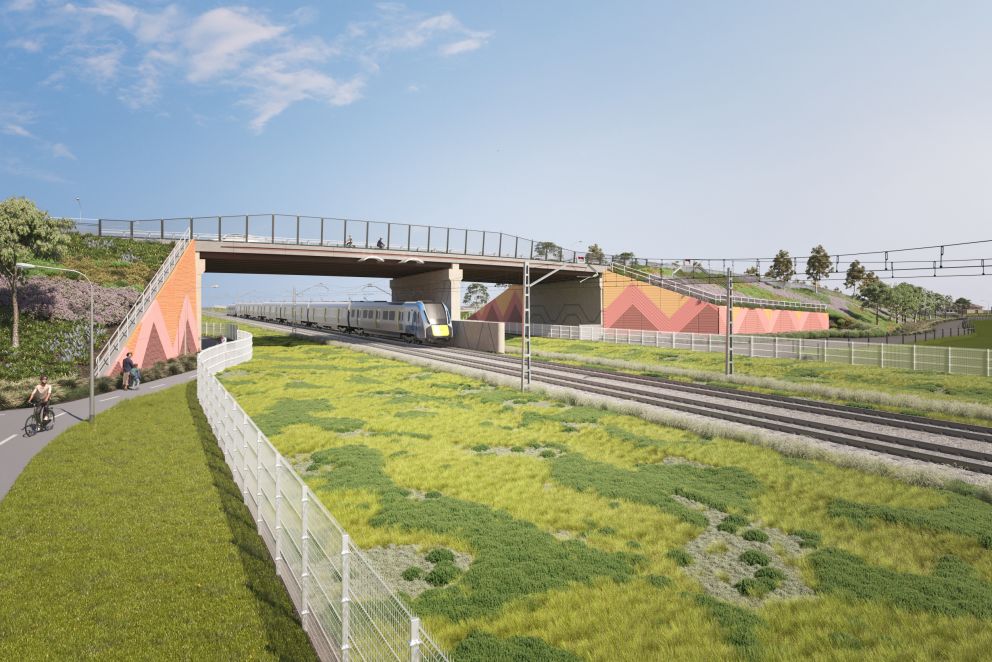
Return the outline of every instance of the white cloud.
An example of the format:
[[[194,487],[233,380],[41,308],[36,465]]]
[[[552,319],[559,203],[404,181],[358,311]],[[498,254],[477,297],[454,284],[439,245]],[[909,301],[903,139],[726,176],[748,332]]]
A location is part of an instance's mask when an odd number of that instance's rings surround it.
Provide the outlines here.
[[[54,143],[51,147],[52,155],[57,158],[62,158],[72,160],[76,160],[76,157],[67,146],[62,143]]]
[[[89,74],[96,78],[97,82],[103,83],[111,81],[115,79],[124,53],[124,47],[117,45],[97,54],[81,58],[80,63]]]
[[[477,33],[471,37],[444,45],[440,49],[440,53],[445,56],[450,56],[473,51],[482,47],[490,37],[492,33]]]
[[[3,126],[3,131],[5,134],[19,137],[31,138],[35,137],[32,133],[20,124],[12,123],[8,123]]]
[[[59,60],[70,64],[60,66],[40,83],[58,90],[67,77],[82,76],[104,89],[111,87],[120,101],[133,109],[153,107],[162,97],[167,85],[182,82],[231,90],[238,96],[237,104],[251,110],[250,129],[258,131],[296,102],[313,101],[340,107],[361,100],[369,80],[390,54],[435,46],[439,55],[450,56],[479,49],[490,39],[492,33],[469,30],[450,12],[428,15],[410,11],[400,3],[375,4],[375,15],[366,21],[349,23],[337,36],[326,38],[303,34],[319,17],[316,9],[306,6],[278,17],[240,5],[221,6],[196,14],[172,4],[159,4],[153,9],[123,0],[88,0],[82,5],[52,1],[38,5],[49,13],[43,19],[32,23],[10,46],[36,52],[45,44],[63,43]],[[32,3],[21,0],[13,4],[26,7]]]
[[[42,47],[42,42],[40,39],[26,38],[16,38],[18,39],[13,39],[7,42],[7,47],[19,48],[30,53],[36,53],[40,51]]]
[[[209,11],[197,18],[186,34],[185,45],[189,52],[189,71],[187,77],[192,82],[204,82],[238,66],[245,57],[248,49],[257,44],[271,40],[282,34],[285,28],[269,24],[264,18],[250,14],[247,10],[240,8],[220,8]]]
[[[35,0],[10,0],[4,7],[5,11],[12,12],[26,12],[35,8]]]

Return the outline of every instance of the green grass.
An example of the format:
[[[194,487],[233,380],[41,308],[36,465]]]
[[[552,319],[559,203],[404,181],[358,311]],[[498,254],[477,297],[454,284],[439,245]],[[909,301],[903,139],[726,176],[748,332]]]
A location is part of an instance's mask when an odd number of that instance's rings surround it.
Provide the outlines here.
[[[174,241],[154,242],[112,237],[100,237],[90,234],[71,232],[69,236],[69,244],[66,254],[58,261],[53,262],[36,259],[31,260],[34,264],[65,267],[83,272],[97,285],[111,287],[131,287],[141,292],[153,277],[173,248]],[[55,276],[66,277],[67,274],[42,270],[32,271],[31,275]]]
[[[724,354],[585,341],[533,338],[532,343],[536,352],[569,356],[565,361],[588,365],[592,367],[675,378],[680,376],[666,374],[666,369],[682,369],[712,374],[712,383],[730,387],[826,400],[846,404],[850,401],[857,406],[872,406],[906,413],[968,419],[947,411],[955,402],[986,404],[992,403],[992,379],[980,376],[958,375],[787,359],[754,358],[735,356],[735,374],[740,377],[771,378],[785,383],[775,388],[723,381]],[[912,405],[881,405],[867,400],[865,390],[892,395],[917,396]],[[818,392],[818,387],[844,389],[844,396],[829,397]],[[616,366],[594,365],[595,360],[620,361]]]
[[[196,401],[194,383],[128,401],[98,416],[93,428],[82,423],[62,433],[33,459],[0,505],[0,659],[147,659],[149,655],[180,659],[316,659],[287,596]]]
[[[330,405],[321,412],[311,403],[297,423],[280,420],[262,426],[280,452],[307,467],[305,480],[362,548],[415,545],[423,556],[440,547],[470,558],[467,570],[409,600],[432,634],[454,654],[454,660],[809,659],[837,656],[853,659],[976,658],[992,647],[992,620],[985,613],[985,586],[992,581],[992,553],[983,543],[992,508],[977,491],[924,488],[816,460],[797,461],[766,448],[664,427],[638,418],[552,400],[548,396],[492,387],[467,377],[430,370],[337,347],[260,337],[253,358],[220,377],[256,421],[277,415],[279,400],[298,394]],[[724,529],[792,532],[802,546],[799,554],[776,550],[766,566],[749,566],[745,594],[731,588],[741,605],[708,595],[692,575],[709,561],[698,556],[684,566],[690,544],[711,528],[702,511],[686,505],[685,497],[723,513]],[[785,601],[775,598],[779,563],[796,569],[815,596]],[[853,572],[879,586],[892,580],[912,587],[892,594],[874,589],[857,593],[844,580]],[[364,421],[360,429],[344,432],[327,429],[320,419],[344,416]],[[932,590],[936,604],[954,603],[958,607],[925,609],[898,596],[926,595]],[[285,390],[300,381],[319,387],[303,391]],[[409,418],[401,413],[430,410],[434,416]],[[350,379],[356,375],[373,376],[378,383]],[[538,450],[554,449],[554,457],[541,457]],[[966,578],[973,588],[958,592]]]
[[[992,348],[992,320],[978,320],[971,322],[975,329],[975,333],[967,335],[941,338],[925,341],[918,344],[961,348],[984,349]]]

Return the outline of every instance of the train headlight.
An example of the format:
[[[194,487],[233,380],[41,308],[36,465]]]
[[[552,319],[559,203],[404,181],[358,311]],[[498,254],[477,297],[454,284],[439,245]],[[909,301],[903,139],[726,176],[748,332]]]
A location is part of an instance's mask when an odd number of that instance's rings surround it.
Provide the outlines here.
[[[451,336],[450,327],[446,325],[435,324],[430,327],[432,337],[439,338],[446,338]]]

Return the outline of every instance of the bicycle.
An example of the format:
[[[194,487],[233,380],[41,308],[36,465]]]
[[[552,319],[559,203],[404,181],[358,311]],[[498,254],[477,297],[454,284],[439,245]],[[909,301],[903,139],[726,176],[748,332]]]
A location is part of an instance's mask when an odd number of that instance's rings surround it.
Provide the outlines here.
[[[24,430],[26,436],[30,437],[38,432],[50,430],[54,427],[54,413],[47,403],[39,403],[34,405],[34,410],[25,423]]]

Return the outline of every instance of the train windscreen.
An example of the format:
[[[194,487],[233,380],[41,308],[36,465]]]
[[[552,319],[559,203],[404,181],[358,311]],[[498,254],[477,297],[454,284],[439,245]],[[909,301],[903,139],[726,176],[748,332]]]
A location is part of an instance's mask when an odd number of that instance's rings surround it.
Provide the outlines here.
[[[428,317],[430,324],[447,324],[448,322],[447,316],[443,304],[435,303],[423,303],[424,307]]]

